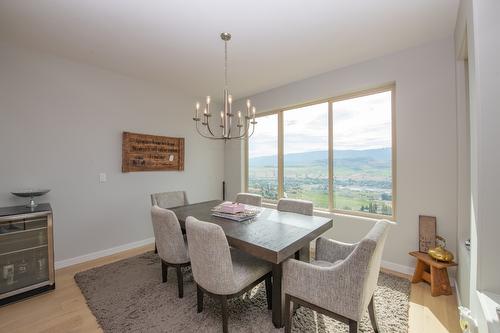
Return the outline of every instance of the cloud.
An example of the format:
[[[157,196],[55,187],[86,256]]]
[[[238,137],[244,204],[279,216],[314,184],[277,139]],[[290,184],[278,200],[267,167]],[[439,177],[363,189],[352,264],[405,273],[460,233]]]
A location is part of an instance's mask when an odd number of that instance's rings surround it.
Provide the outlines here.
[[[391,91],[337,102],[333,103],[334,143],[334,149],[343,150],[358,150],[391,147],[392,137]],[[296,109],[284,111],[284,154],[324,150],[328,150],[328,103],[323,103]],[[249,153],[251,157],[277,155],[277,133],[278,127],[276,114],[259,118],[254,135],[250,138]]]

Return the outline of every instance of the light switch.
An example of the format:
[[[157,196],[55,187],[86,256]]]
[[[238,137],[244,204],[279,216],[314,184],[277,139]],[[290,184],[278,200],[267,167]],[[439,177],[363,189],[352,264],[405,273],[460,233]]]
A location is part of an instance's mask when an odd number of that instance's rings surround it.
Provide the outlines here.
[[[107,178],[106,173],[100,173],[99,176],[99,182],[102,183],[103,183],[107,181]]]

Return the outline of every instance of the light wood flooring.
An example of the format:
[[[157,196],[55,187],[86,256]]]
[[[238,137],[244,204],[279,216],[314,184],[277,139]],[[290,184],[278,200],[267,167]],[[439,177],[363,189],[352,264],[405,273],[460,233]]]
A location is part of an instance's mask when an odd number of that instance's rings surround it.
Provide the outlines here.
[[[75,273],[152,250],[153,246],[146,246],[61,269],[56,272],[56,290],[16,303],[0,307],[0,332],[16,333],[21,332],[48,332],[52,333],[63,332],[102,332],[86,304],[85,300],[73,278]],[[410,328],[408,333],[443,333],[447,332],[456,333],[460,332],[458,324],[458,317],[456,299],[454,295],[450,296],[431,297],[429,286],[423,283],[412,284],[410,304],[409,322]]]

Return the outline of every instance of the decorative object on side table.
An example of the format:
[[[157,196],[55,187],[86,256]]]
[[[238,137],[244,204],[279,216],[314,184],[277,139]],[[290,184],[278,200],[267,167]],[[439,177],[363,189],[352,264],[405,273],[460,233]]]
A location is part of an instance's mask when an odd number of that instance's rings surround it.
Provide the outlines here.
[[[29,190],[24,190],[12,192],[10,193],[12,194],[19,197],[28,198],[29,196],[30,200],[29,203],[25,206],[29,208],[34,208],[38,206],[38,205],[34,200],[35,197],[38,197],[46,194],[51,191],[49,190],[51,189],[37,189],[39,190],[27,189]]]
[[[449,280],[447,269],[449,267],[457,266],[456,262],[442,262],[435,260],[425,253],[416,251],[408,253],[417,259],[416,269],[412,279],[412,283],[416,283],[424,281],[431,285],[431,296],[451,295],[452,291]]]
[[[436,242],[440,244],[434,248],[429,249],[428,254],[434,259],[439,261],[448,262],[452,262],[454,258],[454,256],[451,252],[446,249],[446,241],[443,237],[439,236],[436,236]]]
[[[436,247],[435,239],[436,241],[436,217],[430,216],[419,215],[419,251],[424,253],[428,253],[428,249]]]

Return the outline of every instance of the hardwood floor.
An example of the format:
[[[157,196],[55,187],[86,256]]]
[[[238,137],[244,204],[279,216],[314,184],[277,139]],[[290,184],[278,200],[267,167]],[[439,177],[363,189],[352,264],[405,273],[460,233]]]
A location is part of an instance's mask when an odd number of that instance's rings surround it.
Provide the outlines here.
[[[52,333],[63,332],[102,332],[86,304],[85,300],[73,278],[75,273],[99,266],[147,251],[153,250],[154,245],[142,247],[84,263],[61,269],[56,272],[56,287],[54,291],[12,304],[0,308],[0,332],[18,333],[23,332],[48,332]],[[426,332],[439,333],[459,333],[457,306],[455,296],[449,296],[431,297],[430,288],[426,283],[412,284],[410,304],[410,328],[409,333],[422,333]]]

